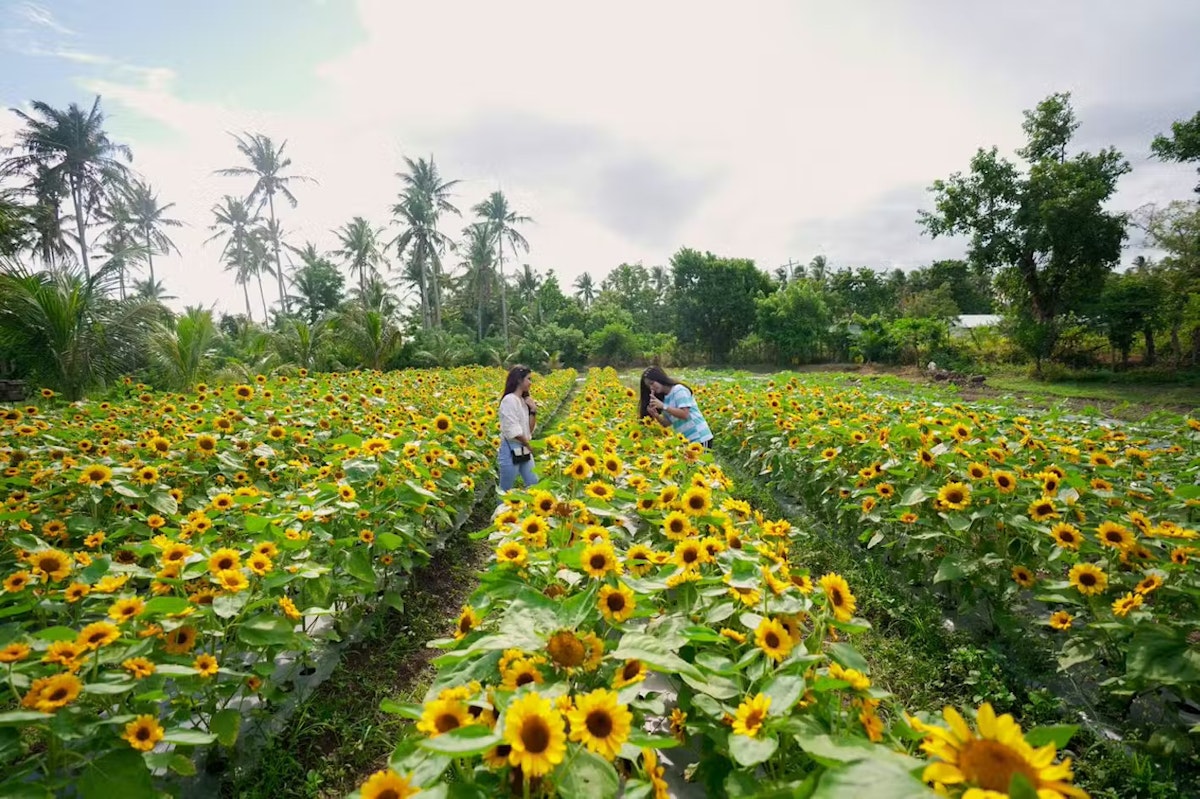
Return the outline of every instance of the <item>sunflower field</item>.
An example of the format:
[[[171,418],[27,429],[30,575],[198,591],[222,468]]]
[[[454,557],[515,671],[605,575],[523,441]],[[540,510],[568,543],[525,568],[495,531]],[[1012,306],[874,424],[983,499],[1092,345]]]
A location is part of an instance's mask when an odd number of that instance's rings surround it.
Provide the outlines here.
[[[817,514],[836,535],[864,543],[919,591],[940,592],[955,606],[975,610],[1003,609],[1003,619],[1019,626],[1026,640],[1050,648],[1063,671],[1081,675],[1115,697],[1155,696],[1176,714],[1183,731],[1200,732],[1193,709],[1200,705],[1200,542],[1196,522],[1200,498],[1200,420],[1160,417],[1136,425],[1054,411],[1036,414],[1004,403],[960,405],[942,394],[925,397],[812,377],[779,380],[751,378],[701,380],[701,404],[722,434],[722,452]]]
[[[937,716],[905,709],[876,684],[853,639],[869,627],[859,616],[854,588],[838,573],[810,573],[802,537],[787,521],[768,519],[730,493],[731,483],[709,453],[635,417],[634,394],[612,370],[593,370],[559,429],[537,443],[538,486],[509,493],[480,537],[492,550],[491,560],[449,638],[431,643],[440,650],[437,676],[422,703],[386,702],[385,709],[413,720],[413,735],[399,741],[388,767],[367,778],[355,796],[364,799],[453,796],[665,797],[680,789],[709,796],[884,797],[958,796],[975,799],[1009,796],[1057,799],[1087,795],[1073,785],[1072,763],[1057,752],[1073,734],[1070,728],[1023,729],[985,703],[965,714],[949,706]],[[746,435],[777,439],[775,451],[755,456],[778,471],[785,457],[811,458],[812,450],[788,443],[789,432],[758,432],[780,422],[765,399]],[[715,406],[721,388],[704,392],[701,405]]]
[[[294,688],[280,663],[304,662],[327,641],[336,641],[376,607],[398,604],[406,577],[471,509],[493,481],[497,399],[505,374],[499,368],[280,376],[243,385],[197,386],[189,395],[155,394],[132,386],[118,399],[61,403],[47,390],[41,403],[3,411],[4,506],[0,511],[0,658],[8,697],[0,711],[0,795],[51,796],[69,788],[82,796],[156,796],[154,785],[196,773],[195,751],[214,745],[233,746],[248,717],[270,713]],[[563,370],[539,383],[538,397],[553,409],[575,384],[575,372]]]

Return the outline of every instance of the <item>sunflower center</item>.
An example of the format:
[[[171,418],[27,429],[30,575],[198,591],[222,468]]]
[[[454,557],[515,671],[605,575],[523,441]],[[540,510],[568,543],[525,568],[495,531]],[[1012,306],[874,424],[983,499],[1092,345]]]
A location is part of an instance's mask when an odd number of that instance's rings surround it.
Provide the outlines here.
[[[683,551],[683,561],[690,564],[696,561],[699,554],[697,550],[689,548]]]
[[[457,728],[461,725],[456,715],[445,713],[438,716],[435,721],[435,726],[439,733],[444,733]]]
[[[520,737],[522,744],[527,752],[534,755],[543,753],[549,748],[551,737],[550,730],[545,720],[539,717],[530,717],[525,720],[521,728]]]
[[[59,687],[52,692],[47,696],[48,701],[55,702],[63,701],[67,697],[68,693],[66,689]]]
[[[637,676],[641,670],[641,662],[636,660],[631,660],[624,665],[621,674],[623,679],[628,680]]]
[[[150,737],[150,731],[147,727],[143,726],[136,729],[135,737],[140,741],[147,741]]]
[[[748,712],[745,722],[745,727],[749,730],[754,731],[761,727],[763,720],[763,716],[761,711],[756,709]]]
[[[594,710],[587,715],[585,725],[590,735],[595,738],[602,739],[607,738],[611,733],[613,729],[613,722],[612,718],[608,712],[604,710]]]
[[[607,599],[607,605],[610,611],[616,613],[625,609],[625,599],[623,595],[618,593],[610,595]]]
[[[764,637],[764,641],[768,647],[773,649],[780,647],[780,638],[775,632],[771,631],[766,633]]]
[[[515,679],[515,685],[518,687],[535,682],[535,676],[530,672],[523,672]]]
[[[839,588],[835,587],[830,591],[830,597],[831,601],[835,607],[840,607],[846,602],[843,595]]]
[[[1090,587],[1096,585],[1096,577],[1092,574],[1086,572],[1080,575],[1079,580],[1081,584]]]
[[[959,757],[959,766],[967,780],[986,790],[1007,792],[1013,776],[1018,773],[1025,777],[1035,789],[1039,786],[1038,775],[1032,766],[1014,750],[1000,742],[988,740],[973,740],[964,746]]]
[[[607,563],[606,557],[602,554],[594,554],[589,561],[590,568],[597,570],[601,570],[605,568]]]

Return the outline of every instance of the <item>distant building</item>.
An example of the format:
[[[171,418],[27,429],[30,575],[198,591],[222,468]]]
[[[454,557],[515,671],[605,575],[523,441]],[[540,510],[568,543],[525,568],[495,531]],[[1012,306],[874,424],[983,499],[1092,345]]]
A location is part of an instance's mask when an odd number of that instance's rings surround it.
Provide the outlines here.
[[[952,336],[957,335],[962,335],[971,329],[997,326],[1002,320],[1002,316],[995,314],[964,314],[952,321],[950,327],[950,332]]]

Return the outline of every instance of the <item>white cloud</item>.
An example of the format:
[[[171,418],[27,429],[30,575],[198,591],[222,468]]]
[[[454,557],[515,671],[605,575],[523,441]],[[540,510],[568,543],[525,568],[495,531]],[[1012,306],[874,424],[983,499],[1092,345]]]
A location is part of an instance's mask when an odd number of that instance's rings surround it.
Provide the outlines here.
[[[1037,47],[1036,69],[1021,69],[1009,36],[1029,23],[1026,11],[997,13],[995,21],[956,5],[832,4],[763,0],[748,7],[703,0],[619,1],[589,8],[547,0],[473,5],[362,0],[356,5],[366,39],[315,68],[313,98],[288,111],[260,112],[181,97],[172,70],[123,63],[79,84],[102,95],[115,131],[127,126],[129,112],[158,123],[166,133],[130,139],[138,167],[191,226],[172,234],[184,255],[162,260],[160,275],[179,297],[236,311],[242,300],[231,279],[219,272],[217,246],[203,247],[212,206],[224,193],[242,194],[249,184],[211,174],[238,161],[230,133],[249,129],[287,140],[296,170],[320,181],[297,187],[299,209],[278,209],[293,241],[332,246],[330,230],[358,214],[382,224],[398,189],[403,156],[435,156],[444,176],[464,180],[457,201],[464,211],[495,188],[503,188],[516,209],[537,219],[526,232],[535,269],[555,268],[564,287],[585,270],[597,278],[622,261],[664,263],[679,245],[754,258],[767,270],[792,257],[806,260],[818,250],[883,266],[947,254],[945,245],[922,239],[914,220],[924,185],[964,167],[977,147],[994,144],[1009,152],[1020,142],[1020,113],[1051,90],[1077,88],[1076,106],[1086,126],[1088,103],[1125,103],[1126,96],[1102,94],[1115,75],[1103,42],[1125,29],[1111,3],[1091,21],[1071,22],[1078,7],[1069,5],[1029,33],[1039,40],[1073,23],[1077,51]],[[1144,74],[1168,76],[1180,68],[1155,51],[1154,27],[1138,23],[1121,47]],[[1131,185],[1130,198],[1190,185],[1191,172],[1156,170]],[[1196,110],[1179,106],[1177,118]]]
[[[49,9],[40,4],[26,1],[18,4],[15,8],[16,16],[37,27],[44,28],[55,33],[68,36],[73,36],[75,32],[60,23]]]

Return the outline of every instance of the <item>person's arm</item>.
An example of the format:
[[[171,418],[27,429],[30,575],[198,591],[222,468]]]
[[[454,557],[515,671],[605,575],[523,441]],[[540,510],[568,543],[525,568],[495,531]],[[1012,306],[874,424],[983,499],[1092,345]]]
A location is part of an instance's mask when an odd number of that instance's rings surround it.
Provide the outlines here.
[[[526,397],[522,400],[528,411],[528,416],[529,426],[531,433],[536,429],[537,421],[537,404],[531,397]]]
[[[689,419],[691,414],[690,408],[694,403],[694,399],[685,387],[681,390],[673,389],[668,395],[667,399],[671,399],[674,394],[674,402],[679,402],[679,405],[664,405],[663,409],[664,413],[672,417],[685,421]]]

